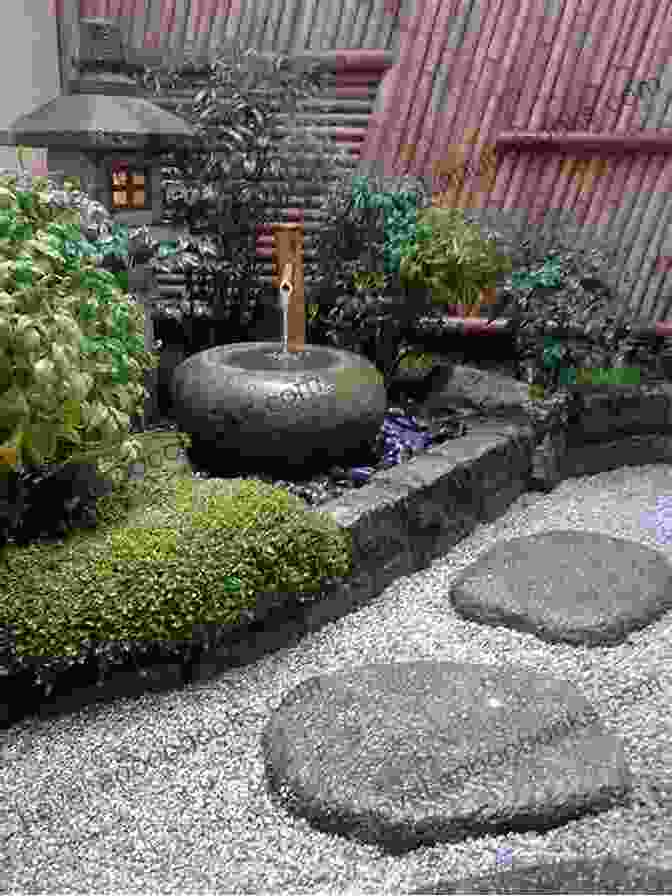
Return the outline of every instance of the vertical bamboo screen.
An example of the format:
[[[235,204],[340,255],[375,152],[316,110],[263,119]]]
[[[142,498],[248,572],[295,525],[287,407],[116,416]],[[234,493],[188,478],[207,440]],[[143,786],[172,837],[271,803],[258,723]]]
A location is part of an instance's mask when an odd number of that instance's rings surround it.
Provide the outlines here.
[[[531,150],[492,154],[498,134],[507,131],[563,131],[605,133],[664,132],[672,127],[672,72],[668,61],[672,0],[413,0],[254,0],[127,0],[121,13],[117,0],[59,0],[63,65],[67,66],[73,48],[67,25],[77,14],[115,17],[121,22],[127,46],[178,54],[189,48],[206,55],[233,43],[263,51],[292,54],[351,49],[388,51],[396,61],[377,91],[359,159],[362,168],[375,164],[387,174],[420,174],[431,177],[437,203],[462,207],[478,219],[514,236],[562,217],[578,229],[577,243],[588,246],[594,237],[608,240],[616,251],[620,293],[630,309],[650,321],[662,321],[672,308],[670,227],[672,158],[666,154],[635,153],[621,159],[572,159],[567,152],[540,155]]]

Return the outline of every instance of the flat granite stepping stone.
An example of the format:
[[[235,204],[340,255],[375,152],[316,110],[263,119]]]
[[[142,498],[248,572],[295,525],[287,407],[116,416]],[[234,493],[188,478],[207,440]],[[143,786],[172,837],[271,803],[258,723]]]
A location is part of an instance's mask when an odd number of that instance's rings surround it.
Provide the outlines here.
[[[493,626],[504,626],[531,633],[548,642],[566,642],[577,645],[599,646],[620,644],[631,631],[643,628],[672,608],[672,568],[661,553],[634,542],[589,531],[552,530],[547,532],[513,539],[498,544],[471,564],[454,583],[450,592],[450,600],[456,611],[466,619]]]
[[[620,738],[603,732],[593,706],[567,683],[523,669],[489,665],[424,661],[371,665],[308,679],[290,691],[268,721],[262,739],[269,794],[282,808],[309,821],[316,828],[378,846],[389,854],[401,854],[418,847],[513,830],[546,830],[583,815],[612,807],[631,789],[631,775],[625,764]]]
[[[415,890],[416,896],[424,894],[672,894],[672,871],[639,864],[626,864],[610,858],[591,859],[539,864],[505,872],[496,871],[484,876],[465,879],[455,883],[437,883],[430,888]]]

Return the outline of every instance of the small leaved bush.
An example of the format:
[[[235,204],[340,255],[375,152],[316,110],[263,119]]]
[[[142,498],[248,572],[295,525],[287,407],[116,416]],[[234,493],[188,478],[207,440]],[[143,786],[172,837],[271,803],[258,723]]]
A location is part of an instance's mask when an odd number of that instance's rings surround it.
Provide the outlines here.
[[[60,664],[72,665],[90,647],[101,659],[118,654],[120,644],[192,642],[201,626],[236,624],[253,608],[259,592],[308,593],[319,591],[324,578],[344,577],[351,570],[351,544],[349,532],[340,529],[330,515],[313,512],[286,491],[256,480],[214,480],[212,484],[178,476],[169,482],[152,481],[145,493],[128,486],[124,511],[116,499],[103,498],[97,532],[78,532],[59,545],[33,545],[20,549],[10,545],[4,566],[0,563],[0,618],[14,626],[17,656],[25,661],[41,657],[40,668],[47,675]],[[134,525],[128,511],[140,506],[150,496],[153,517],[151,525]]]

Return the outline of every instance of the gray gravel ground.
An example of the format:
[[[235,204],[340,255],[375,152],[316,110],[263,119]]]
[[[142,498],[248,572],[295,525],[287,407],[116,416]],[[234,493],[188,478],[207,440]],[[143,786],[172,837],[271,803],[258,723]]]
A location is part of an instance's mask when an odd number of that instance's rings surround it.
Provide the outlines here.
[[[509,849],[514,865],[605,854],[672,869],[672,613],[616,648],[594,649],[546,644],[529,635],[459,620],[447,601],[448,586],[460,571],[497,540],[559,527],[591,529],[657,547],[672,559],[672,543],[661,543],[659,534],[642,526],[641,514],[655,509],[657,499],[672,494],[672,465],[651,465],[564,481],[551,495],[524,495],[494,524],[481,526],[432,568],[396,582],[369,606],[310,635],[299,645],[180,692],[117,701],[114,705],[93,707],[59,719],[27,720],[0,735],[0,892],[37,893],[352,893],[403,893],[441,878],[458,878],[490,871],[499,848]],[[569,680],[600,706],[606,727],[623,737],[627,761],[638,780],[635,798],[626,806],[540,834],[519,833],[419,849],[403,857],[388,857],[374,848],[315,831],[272,806],[265,792],[260,737],[265,721],[288,689],[310,676],[374,662],[406,661],[425,658],[525,666]]]

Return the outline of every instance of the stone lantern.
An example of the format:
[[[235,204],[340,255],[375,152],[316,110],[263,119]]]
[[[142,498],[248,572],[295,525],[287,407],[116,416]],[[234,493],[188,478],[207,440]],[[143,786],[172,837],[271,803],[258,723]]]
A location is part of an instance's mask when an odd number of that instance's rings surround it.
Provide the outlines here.
[[[160,223],[162,216],[160,153],[189,142],[196,135],[190,125],[181,118],[140,97],[136,82],[123,71],[127,64],[118,24],[104,19],[85,19],[80,22],[80,56],[74,61],[80,77],[69,83],[69,94],[61,96],[18,118],[9,128],[10,142],[15,145],[48,147],[48,165],[50,172],[79,177],[83,190],[110,210],[114,218],[133,227]]]

